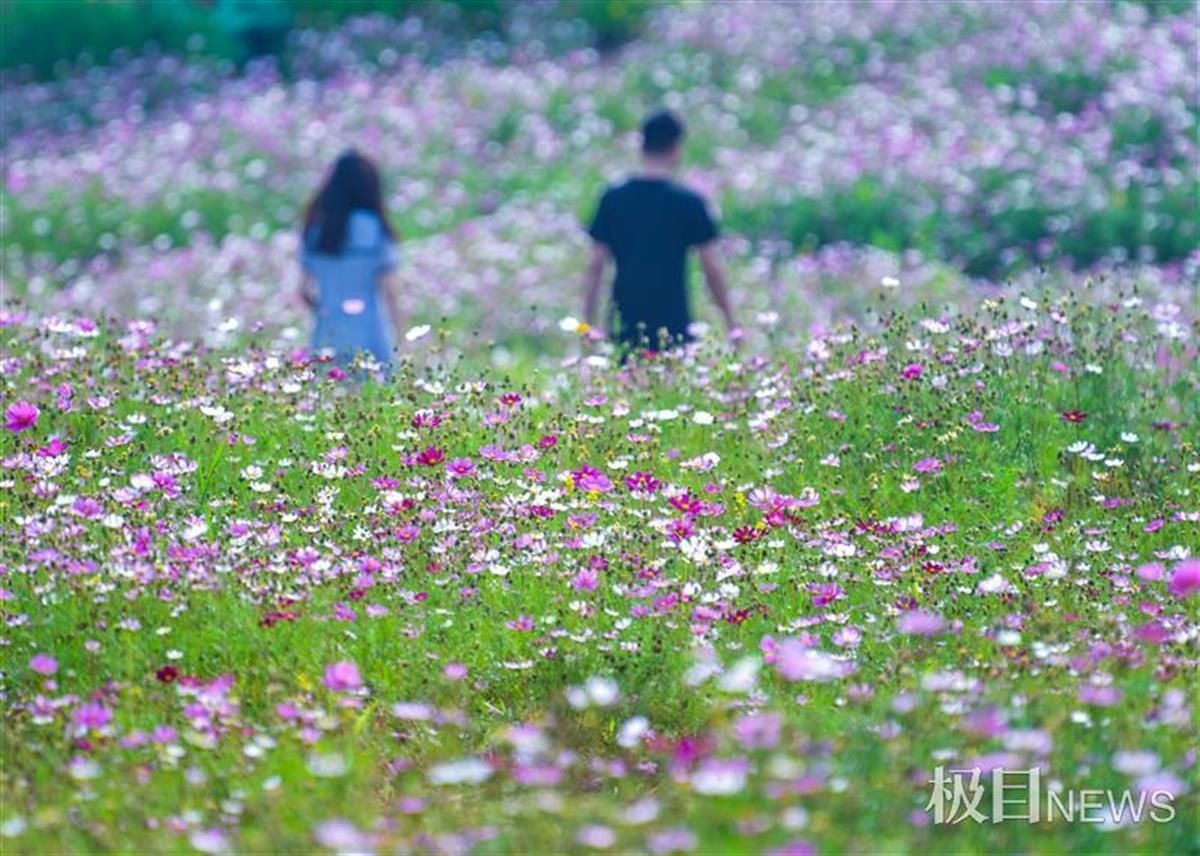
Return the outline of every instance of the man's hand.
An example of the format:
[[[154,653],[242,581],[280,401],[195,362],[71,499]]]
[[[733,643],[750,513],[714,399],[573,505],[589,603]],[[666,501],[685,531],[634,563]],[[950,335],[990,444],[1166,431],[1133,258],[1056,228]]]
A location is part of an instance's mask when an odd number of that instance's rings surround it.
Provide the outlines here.
[[[593,242],[585,273],[584,302],[584,322],[595,330],[600,295],[605,269],[611,257],[611,253],[607,246],[598,242]]]
[[[697,247],[707,286],[723,317],[731,341],[735,342],[741,338],[741,331],[736,322],[729,299],[727,284],[721,260],[717,241],[713,240]]]

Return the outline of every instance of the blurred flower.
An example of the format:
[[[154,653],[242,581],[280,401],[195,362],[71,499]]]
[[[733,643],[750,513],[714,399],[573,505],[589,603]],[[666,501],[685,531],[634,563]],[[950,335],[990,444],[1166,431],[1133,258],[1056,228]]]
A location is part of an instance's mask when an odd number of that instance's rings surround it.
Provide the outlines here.
[[[58,664],[56,658],[44,653],[40,653],[33,656],[29,662],[29,668],[36,673],[45,676],[50,676],[56,673],[58,669]]]
[[[351,661],[340,661],[329,665],[326,669],[323,683],[327,688],[336,692],[352,692],[362,688],[362,680],[357,666]]]

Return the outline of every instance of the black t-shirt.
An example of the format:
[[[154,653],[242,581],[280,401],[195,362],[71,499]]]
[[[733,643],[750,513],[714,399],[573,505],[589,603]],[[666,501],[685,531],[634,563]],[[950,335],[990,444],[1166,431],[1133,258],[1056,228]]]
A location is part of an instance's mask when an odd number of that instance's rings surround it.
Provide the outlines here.
[[[718,229],[702,196],[667,179],[632,178],[622,184],[611,187],[603,194],[588,233],[593,239],[607,246],[615,258],[616,274],[613,289],[613,307],[619,315],[620,330],[614,331],[620,340],[635,344],[645,337],[652,346],[658,342],[658,330],[665,328],[672,340],[689,338],[686,330],[690,322],[687,287],[687,254],[690,247],[706,243],[717,237]]]

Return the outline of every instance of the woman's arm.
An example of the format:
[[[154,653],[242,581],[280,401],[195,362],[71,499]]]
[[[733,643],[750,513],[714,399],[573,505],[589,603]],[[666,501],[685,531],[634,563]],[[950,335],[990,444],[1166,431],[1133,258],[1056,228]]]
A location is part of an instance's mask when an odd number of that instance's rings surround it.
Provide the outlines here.
[[[391,322],[396,335],[395,337],[398,341],[404,333],[404,320],[400,305],[400,281],[394,271],[389,270],[379,276],[379,288],[386,303]]]
[[[298,291],[301,300],[310,311],[315,311],[318,307],[319,303],[311,275],[306,271],[302,271]]]

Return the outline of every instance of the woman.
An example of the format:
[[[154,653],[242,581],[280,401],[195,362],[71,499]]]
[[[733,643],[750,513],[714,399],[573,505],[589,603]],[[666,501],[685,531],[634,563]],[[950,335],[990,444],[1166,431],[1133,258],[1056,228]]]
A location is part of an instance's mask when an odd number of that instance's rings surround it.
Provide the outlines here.
[[[388,327],[397,328],[400,322],[398,291],[393,272],[398,262],[395,234],[384,211],[379,173],[372,161],[352,149],[338,158],[330,175],[307,208],[303,227],[301,263],[306,275],[301,285],[301,297],[316,316],[311,348],[318,353],[331,351],[338,362],[349,365],[360,352],[369,354],[386,369],[392,360],[392,339]],[[387,302],[390,319],[385,319],[378,303],[381,291]]]

